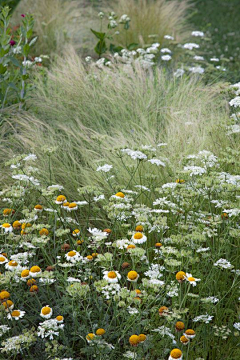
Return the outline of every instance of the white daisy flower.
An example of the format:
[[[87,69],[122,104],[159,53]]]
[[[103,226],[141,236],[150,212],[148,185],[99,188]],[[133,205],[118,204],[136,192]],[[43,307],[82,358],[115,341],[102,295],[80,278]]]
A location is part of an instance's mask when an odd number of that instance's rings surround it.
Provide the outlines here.
[[[25,311],[17,310],[13,310],[10,314],[10,311],[7,315],[7,318],[10,320],[18,320],[24,316],[25,315]]]
[[[193,274],[187,273],[186,272],[186,276],[185,278],[191,285],[196,286],[198,281],[201,281],[201,279],[194,278],[192,275]]]
[[[72,250],[70,251],[66,254],[65,253],[65,258],[69,261],[73,263],[77,262],[77,261],[81,260],[81,255],[79,254],[80,253],[74,250]]]
[[[120,276],[119,272],[115,271],[104,271],[103,274],[104,274],[103,279],[107,280],[110,283],[117,283],[121,278],[121,274]]]
[[[40,316],[46,319],[52,318],[51,317],[53,312],[51,307],[48,306],[50,305],[45,305],[47,306],[44,306],[41,310]]]
[[[134,244],[142,244],[146,242],[147,241],[147,237],[142,233],[140,232],[136,232],[132,237],[131,239]]]

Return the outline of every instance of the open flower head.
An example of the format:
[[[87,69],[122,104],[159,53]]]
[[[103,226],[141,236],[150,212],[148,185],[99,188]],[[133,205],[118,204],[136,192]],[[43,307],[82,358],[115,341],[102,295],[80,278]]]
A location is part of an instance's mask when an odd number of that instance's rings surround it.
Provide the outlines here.
[[[46,319],[50,319],[52,315],[53,312],[51,307],[48,306],[50,305],[45,305],[47,306],[44,306],[41,310],[40,316]]]

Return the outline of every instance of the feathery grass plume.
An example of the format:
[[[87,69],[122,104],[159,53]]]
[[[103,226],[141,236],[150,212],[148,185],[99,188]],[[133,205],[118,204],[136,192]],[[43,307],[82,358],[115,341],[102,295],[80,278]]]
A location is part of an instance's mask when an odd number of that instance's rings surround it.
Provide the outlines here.
[[[79,19],[80,15],[80,9],[77,1],[57,0],[22,0],[17,7],[14,12],[12,23],[18,25],[21,14],[27,12],[33,14],[35,21],[35,25],[34,29],[38,38],[38,40],[35,46],[36,51],[39,55],[41,53],[49,55],[55,52],[57,53],[61,52],[66,43],[71,43],[75,35],[80,32],[80,23]]]
[[[118,0],[112,3],[112,7],[115,13],[120,16],[123,14],[127,14],[130,18],[130,28],[126,31],[122,31],[119,35],[118,40],[124,47],[126,44],[137,43],[141,45],[149,43],[149,35],[156,35],[155,41],[162,43],[164,39],[164,35],[169,35],[173,36],[180,41],[186,38],[186,12],[189,6],[186,0],[180,2],[175,0],[171,1],[161,0]]]
[[[41,148],[45,146],[53,147],[58,146],[58,151],[50,155],[55,179],[65,184],[70,193],[81,184],[92,183],[92,172],[88,170],[101,165],[100,160],[112,165],[112,158],[117,164],[122,162],[111,154],[112,149],[126,146],[133,149],[142,145],[151,145],[156,147],[159,142],[165,142],[169,144],[166,150],[162,150],[162,155],[171,158],[171,166],[181,161],[182,157],[195,149],[209,148],[218,151],[222,144],[221,137],[225,130],[221,130],[221,124],[226,124],[227,110],[223,102],[216,100],[219,91],[218,87],[205,86],[192,78],[177,80],[171,79],[160,69],[156,69],[154,73],[148,73],[138,66],[133,67],[117,67],[113,70],[106,68],[102,71],[91,66],[87,72],[81,60],[73,49],[69,49],[63,58],[59,58],[47,75],[47,81],[38,77],[36,84],[37,88],[31,100],[31,112],[14,118],[19,132],[13,137],[16,141],[15,145],[25,151],[29,149],[36,152],[41,159],[42,153]],[[119,184],[126,174],[123,166],[116,164],[118,169],[118,178]],[[43,163],[47,160],[42,160],[45,180],[49,178],[48,166]]]

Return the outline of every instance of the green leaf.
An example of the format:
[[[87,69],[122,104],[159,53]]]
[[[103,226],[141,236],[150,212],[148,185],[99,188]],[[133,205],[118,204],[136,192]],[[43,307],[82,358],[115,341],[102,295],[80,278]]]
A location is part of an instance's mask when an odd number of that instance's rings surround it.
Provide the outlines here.
[[[18,92],[19,90],[13,82],[11,82],[8,84],[8,88],[9,87],[13,89]]]
[[[117,52],[118,53],[124,48],[121,46],[117,46],[113,44],[110,44],[109,50],[111,51],[109,52],[116,53]]]
[[[105,53],[107,49],[105,41],[99,40],[99,41],[95,47],[94,49],[97,54],[100,55],[104,53],[104,51]]]
[[[9,57],[10,60],[15,66],[20,67],[21,67],[21,65],[16,58],[12,57]]]
[[[23,54],[26,56],[29,54],[30,48],[29,44],[25,44],[23,47]]]
[[[92,29],[90,29],[92,32],[98,39],[103,40],[104,40],[106,33],[97,32]]]
[[[138,44],[136,43],[132,43],[128,45],[127,48],[129,50],[133,50],[137,48],[138,46]]]

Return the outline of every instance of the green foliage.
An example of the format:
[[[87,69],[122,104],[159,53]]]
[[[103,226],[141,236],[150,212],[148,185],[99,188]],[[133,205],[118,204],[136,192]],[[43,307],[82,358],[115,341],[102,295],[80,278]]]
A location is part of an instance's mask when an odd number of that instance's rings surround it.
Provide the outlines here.
[[[19,30],[16,34],[12,32],[9,24],[11,17],[9,7],[2,7],[0,15],[0,107],[3,109],[13,104],[20,103],[20,109],[24,106],[28,88],[27,80],[29,76],[29,72],[28,68],[34,63],[28,60],[31,46],[36,42],[36,37],[30,41],[32,36],[34,21],[31,15],[27,14],[22,16],[22,23]]]

